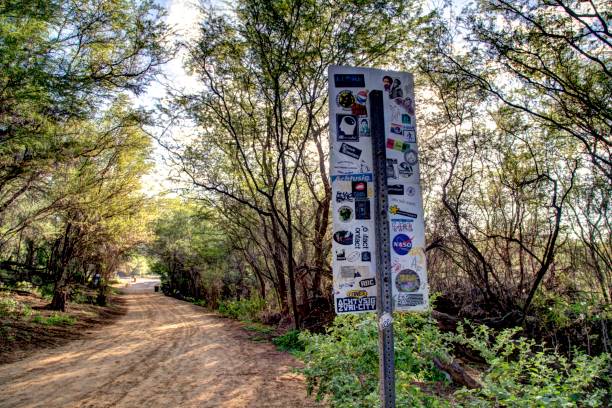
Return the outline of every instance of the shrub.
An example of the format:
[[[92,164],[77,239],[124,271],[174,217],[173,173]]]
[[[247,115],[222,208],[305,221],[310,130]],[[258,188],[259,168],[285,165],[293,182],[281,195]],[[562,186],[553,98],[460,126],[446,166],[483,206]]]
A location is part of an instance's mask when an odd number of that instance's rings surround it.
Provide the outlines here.
[[[0,316],[10,316],[16,313],[19,309],[19,305],[17,301],[7,296],[0,294]]]
[[[32,310],[30,306],[26,304],[19,302],[11,297],[6,295],[0,294],[0,316],[13,317],[17,317],[22,316],[27,318],[32,314]]]
[[[219,313],[227,317],[245,321],[258,321],[261,312],[265,306],[265,300],[257,297],[249,299],[236,300],[220,301],[218,309]]]
[[[608,354],[591,357],[575,349],[573,358],[568,358],[522,337],[515,338],[519,329],[507,329],[495,334],[485,326],[469,326],[473,334],[467,337],[464,327],[460,326],[454,341],[468,346],[480,353],[489,366],[482,379],[483,387],[477,390],[462,390],[456,393],[459,400],[467,406],[549,407],[592,407],[609,406],[612,387],[610,368],[612,360]]]
[[[309,394],[316,390],[317,400],[321,400],[327,396],[332,407],[375,407],[380,405],[378,389],[378,332],[375,313],[365,315],[338,316],[326,334],[312,334],[305,332],[299,336],[305,345],[304,357],[306,365],[303,371],[306,376]],[[426,315],[404,314],[396,314],[395,322],[396,399],[398,406],[418,407],[422,406],[431,407],[446,406],[444,402],[436,397],[425,393],[413,383],[431,383],[443,381],[446,377],[430,362],[433,356],[446,356],[448,352],[446,337],[439,332],[433,320]]]
[[[293,354],[299,353],[305,351],[305,344],[302,338],[300,338],[300,331],[296,330],[291,330],[280,336],[275,337],[272,341],[279,350],[289,352]]]

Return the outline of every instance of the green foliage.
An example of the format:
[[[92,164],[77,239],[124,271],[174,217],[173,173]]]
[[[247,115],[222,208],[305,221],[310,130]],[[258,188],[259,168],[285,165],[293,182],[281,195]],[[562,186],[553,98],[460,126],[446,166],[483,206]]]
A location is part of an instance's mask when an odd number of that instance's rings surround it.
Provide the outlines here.
[[[260,312],[265,308],[266,304],[265,300],[257,297],[254,297],[250,299],[234,300],[220,301],[218,309],[219,313],[227,317],[244,321],[258,321]]]
[[[69,325],[74,325],[77,319],[66,314],[58,313],[53,313],[50,317],[45,317],[40,315],[36,315],[32,318],[32,322],[39,324],[50,326]]]
[[[247,325],[244,327],[246,330],[255,332],[261,334],[268,335],[274,332],[274,328],[270,326],[261,323],[255,322],[254,323]]]
[[[20,317],[28,318],[32,314],[32,310],[30,306],[16,300],[12,298],[9,295],[0,293],[0,317],[11,317],[15,318]]]
[[[305,350],[305,344],[304,340],[300,336],[301,331],[295,330],[291,330],[280,336],[275,337],[272,341],[275,346],[282,351],[286,351],[298,355]]]
[[[604,406],[612,400],[612,379],[610,370],[612,359],[608,353],[592,357],[576,351],[571,359],[539,345],[535,341],[522,338],[515,338],[519,329],[509,329],[496,333],[484,326],[470,326],[472,333],[469,337],[461,325],[454,340],[479,352],[489,366],[482,379],[483,388],[475,390],[461,390],[455,395],[467,406],[481,407],[494,406],[521,407],[597,407]]]
[[[431,317],[425,314],[397,314],[394,318],[397,405],[409,407],[431,407],[448,406],[448,400],[428,393],[424,389],[445,387],[444,374],[433,365],[432,360],[435,356],[442,361],[453,361],[451,350],[457,343],[479,352],[489,366],[483,376],[481,389],[471,390],[463,388],[455,393],[453,399],[454,406],[478,407],[551,407],[606,406],[612,399],[612,359],[607,353],[593,358],[577,351],[571,359],[524,338],[514,338],[520,329],[508,329],[497,333],[485,326],[469,326],[469,331],[460,325],[456,334],[442,334]],[[301,333],[299,337],[305,344],[304,358],[306,365],[304,371],[308,384],[309,393],[315,392],[318,400],[328,397],[332,407],[378,407],[378,336],[375,314],[338,316],[326,334]]]
[[[375,314],[351,315],[337,317],[326,334],[310,334],[305,332],[300,335],[300,339],[305,345],[304,358],[306,365],[304,370],[307,380],[309,393],[316,391],[318,401],[328,396],[333,407],[373,407],[379,405],[378,386],[378,333]],[[436,369],[431,361],[432,356],[447,356],[448,348],[445,338],[438,330],[434,322],[426,315],[399,314],[395,317],[396,389],[398,406],[425,406],[429,407],[444,406],[444,402],[422,391],[414,383],[433,383],[443,381],[444,375]]]

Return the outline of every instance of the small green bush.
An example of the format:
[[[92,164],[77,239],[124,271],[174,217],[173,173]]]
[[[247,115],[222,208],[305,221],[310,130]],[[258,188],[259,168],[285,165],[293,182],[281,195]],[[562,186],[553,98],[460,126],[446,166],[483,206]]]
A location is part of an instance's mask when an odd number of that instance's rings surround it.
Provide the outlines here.
[[[293,354],[299,354],[305,350],[305,345],[304,341],[300,337],[300,331],[296,330],[291,330],[280,336],[275,337],[272,341],[279,350],[289,352]]]
[[[250,299],[234,300],[223,301],[219,303],[218,312],[227,317],[244,321],[258,321],[261,312],[265,306],[265,300],[255,297]]]
[[[32,318],[32,322],[45,325],[51,326],[68,325],[72,325],[76,323],[76,318],[72,317],[68,315],[58,313],[54,313],[48,317],[44,317],[40,315],[36,315]]]

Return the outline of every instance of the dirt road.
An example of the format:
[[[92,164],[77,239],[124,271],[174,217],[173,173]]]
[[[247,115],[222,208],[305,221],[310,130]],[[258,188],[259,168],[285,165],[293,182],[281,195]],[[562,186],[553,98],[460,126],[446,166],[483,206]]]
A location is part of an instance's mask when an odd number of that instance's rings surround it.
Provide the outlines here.
[[[125,295],[129,312],[116,323],[94,332],[85,338],[54,349],[42,351],[15,363],[0,366],[0,407],[241,407],[279,407],[292,408],[317,406],[306,395],[303,379],[291,371],[298,363],[287,354],[277,352],[272,345],[252,342],[236,322],[216,317],[196,306],[157,294],[135,292]]]

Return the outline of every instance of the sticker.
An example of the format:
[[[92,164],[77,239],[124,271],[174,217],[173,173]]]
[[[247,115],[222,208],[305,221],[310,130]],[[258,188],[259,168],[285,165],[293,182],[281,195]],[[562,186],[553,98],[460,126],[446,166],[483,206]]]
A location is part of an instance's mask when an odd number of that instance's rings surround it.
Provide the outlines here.
[[[420,279],[417,273],[410,269],[404,269],[398,273],[395,279],[395,284],[397,291],[406,293],[418,291],[420,287]]]
[[[409,185],[408,185],[406,189],[406,195],[411,197],[415,195],[416,191],[416,190],[413,186]]]
[[[397,125],[399,124],[392,123],[390,128],[390,132],[393,134],[399,135],[403,135],[403,129],[402,125]]]
[[[415,150],[410,149],[405,152],[404,153],[404,158],[406,162],[407,163],[412,166],[417,164],[418,162],[418,155],[416,150]]]
[[[400,97],[392,97],[392,98],[396,105],[397,105],[402,108],[408,113],[411,115],[414,115],[414,106],[413,106],[411,98],[404,98]]]
[[[389,208],[389,212],[394,215],[400,215],[405,216],[416,219],[417,218],[417,214],[416,214],[399,209],[399,207],[395,205],[393,205]]]
[[[371,278],[367,279],[364,279],[359,281],[359,286],[363,288],[365,288],[373,286],[377,283],[375,283],[375,278]]]
[[[355,278],[364,276],[369,275],[369,268],[370,267],[366,266],[343,265],[340,267],[341,277],[346,278]]]
[[[359,168],[358,164],[353,161],[349,160],[340,160],[334,164],[334,172],[338,173],[339,174],[352,174],[358,172]]]
[[[366,116],[367,114],[367,109],[365,105],[362,105],[357,103],[353,103],[351,106],[351,112],[353,115],[360,116]]]
[[[365,79],[363,74],[334,74],[334,85],[337,87],[342,88],[361,87],[365,87]]]
[[[353,251],[347,258],[348,261],[350,262],[354,262],[358,260],[359,260],[360,256],[360,252],[358,251]]]
[[[372,182],[373,178],[372,179],[372,174],[365,173],[365,174],[340,175],[332,175],[331,180],[332,178],[332,182],[337,181],[361,181]]]
[[[398,233],[409,232],[413,232],[413,220],[397,219],[392,219],[391,222],[391,232]]]
[[[400,140],[393,139],[391,138],[387,138],[386,148],[402,152],[404,152],[411,148],[410,147],[408,143],[405,143]]]
[[[356,298],[336,298],[336,308],[338,313],[354,312],[365,311],[376,311],[376,296],[368,296],[370,297]]]
[[[397,174],[395,170],[395,164],[397,164],[397,159],[386,159],[386,172],[387,178],[396,179],[397,179]]]
[[[337,132],[337,141],[358,141],[359,139],[357,125],[357,120],[356,116],[350,115],[340,114],[336,114]]]
[[[345,206],[341,206],[338,210],[339,220],[342,222],[346,223],[352,221],[353,217],[353,210],[351,207]]]
[[[380,316],[378,324],[379,328],[381,331],[387,328],[391,327],[392,323],[393,323],[393,319],[390,313],[386,312]]]
[[[410,115],[406,114],[402,114],[401,116],[401,120],[403,124],[411,124],[411,119]]]
[[[412,166],[405,162],[403,162],[399,164],[399,172],[400,176],[407,178],[411,177],[414,173],[413,168]]]
[[[404,307],[412,307],[422,305],[424,304],[424,295],[419,293],[415,293],[407,294],[399,293],[397,299],[397,305]]]
[[[350,109],[351,107],[355,102],[355,98],[353,95],[352,91],[348,90],[343,90],[338,93],[336,100],[337,105],[345,109]]]
[[[399,255],[405,255],[409,252],[412,247],[412,241],[409,236],[403,234],[399,234],[394,237],[392,242],[392,246],[394,251]]]
[[[361,254],[361,261],[364,262],[371,262],[371,253],[368,251],[363,251]]]
[[[347,298],[348,297],[355,298],[362,298],[367,296],[368,295],[367,291],[363,290],[351,290],[346,293]]]
[[[336,259],[339,261],[346,260],[345,248],[340,250],[336,250]]]
[[[397,185],[388,185],[387,189],[389,195],[404,195],[404,187],[403,185],[399,185],[395,184]]]
[[[359,119],[359,137],[369,137],[370,135],[370,131],[369,122],[367,118],[363,118]]]
[[[352,245],[353,243],[353,235],[350,231],[346,231],[342,230],[343,231],[337,231],[333,236],[333,238],[338,244],[343,245]]]
[[[393,80],[390,76],[384,76],[382,80],[383,82],[383,86],[385,91],[388,92],[390,91]]]
[[[353,198],[353,194],[349,192],[345,192],[337,191],[336,194],[336,201],[337,203],[348,202],[353,202],[354,196]]]
[[[347,283],[342,283],[337,287],[340,289],[345,289],[352,288],[354,286],[354,282],[345,282]]]
[[[405,129],[403,131],[403,136],[406,142],[411,143],[416,143],[416,134],[413,130]]]
[[[356,200],[361,199],[367,199],[367,195],[368,191],[367,186],[367,182],[363,181],[352,181],[352,192],[353,196]]]
[[[371,218],[370,209],[370,200],[366,199],[365,200],[361,199],[363,200],[356,200],[355,203],[355,219],[360,220],[368,220]]]
[[[366,90],[359,90],[356,95],[356,99],[357,103],[361,104],[365,104],[367,100],[368,95],[368,91]]]
[[[342,153],[350,157],[357,159],[359,159],[361,155],[362,151],[362,150],[355,147],[351,145],[344,143],[342,143],[339,150],[341,154]]]
[[[390,87],[389,96],[390,99],[402,98],[403,96],[403,91],[401,88],[401,82],[398,78],[394,78],[392,83]]]
[[[355,245],[355,249],[369,249],[369,241],[368,228],[364,226],[359,227],[355,228],[355,240],[354,238]]]

